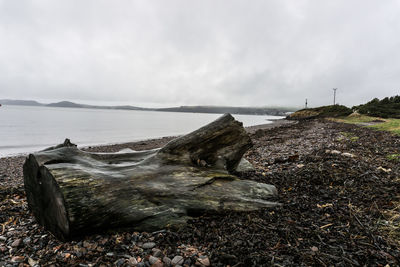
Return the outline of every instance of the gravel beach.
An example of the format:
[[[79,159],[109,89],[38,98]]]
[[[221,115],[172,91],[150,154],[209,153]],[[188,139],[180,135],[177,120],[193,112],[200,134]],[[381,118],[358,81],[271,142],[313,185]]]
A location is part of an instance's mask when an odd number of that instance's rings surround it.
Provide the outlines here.
[[[394,155],[400,154],[400,137],[391,134],[353,125],[315,120],[298,122],[279,120],[274,123],[247,128],[254,145],[244,156],[256,167],[255,171],[236,173],[242,179],[249,179],[275,185],[279,192],[279,201],[282,206],[255,212],[229,212],[221,214],[205,214],[192,220],[184,227],[178,230],[164,229],[153,233],[129,231],[109,232],[87,236],[66,242],[59,241],[36,223],[27,206],[23,185],[22,165],[25,156],[0,158],[0,266],[201,266],[398,266],[400,262],[400,159]],[[114,152],[124,149],[143,150],[161,147],[174,138],[163,138],[123,144],[83,148],[93,152]]]

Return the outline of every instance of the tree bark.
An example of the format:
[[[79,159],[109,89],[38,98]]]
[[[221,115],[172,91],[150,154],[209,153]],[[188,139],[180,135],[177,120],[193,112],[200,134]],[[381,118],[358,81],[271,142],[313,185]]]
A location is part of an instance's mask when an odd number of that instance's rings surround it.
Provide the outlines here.
[[[23,168],[25,188],[29,207],[40,224],[44,226],[56,236],[63,239],[105,229],[128,227],[138,230],[160,230],[169,225],[178,226],[184,223],[191,216],[200,214],[206,211],[220,211],[224,210],[247,211],[278,205],[270,199],[278,194],[274,186],[247,180],[241,180],[233,175],[247,149],[251,147],[251,141],[240,122],[235,121],[229,113],[215,121],[189,134],[173,140],[161,149],[124,153],[91,153],[80,150],[68,141],[47,150],[28,155]]]

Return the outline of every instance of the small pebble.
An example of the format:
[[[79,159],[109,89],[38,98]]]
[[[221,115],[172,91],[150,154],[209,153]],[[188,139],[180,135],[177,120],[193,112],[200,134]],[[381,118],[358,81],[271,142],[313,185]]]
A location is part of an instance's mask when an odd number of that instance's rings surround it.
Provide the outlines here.
[[[153,250],[153,256],[156,257],[160,258],[163,257],[163,254],[161,250],[156,248],[153,248],[152,252]]]
[[[114,262],[114,266],[120,267],[121,266],[125,263],[125,259],[120,259]]]
[[[37,265],[37,262],[31,258],[28,258],[28,262],[30,266],[34,266]]]
[[[159,258],[152,256],[150,256],[149,259],[150,264],[152,264],[152,265],[156,263],[158,260],[159,262]]]
[[[153,242],[147,242],[143,244],[142,247],[144,249],[150,249],[156,246],[157,245]]]
[[[171,264],[174,265],[179,265],[183,264],[184,260],[182,256],[176,256],[172,259]]]
[[[86,241],[83,241],[83,247],[88,248],[90,247],[90,243]]]
[[[210,266],[210,262],[208,257],[204,256],[202,257],[201,257],[198,259],[197,260],[196,265],[205,266]]]
[[[184,260],[184,265],[187,266],[185,265],[190,266],[191,266],[192,262],[190,258],[188,258]]]
[[[12,257],[11,261],[14,262],[23,262],[25,258],[24,256],[15,256],[13,257]]]
[[[344,156],[348,157],[352,157],[351,158],[355,157],[353,154],[346,152],[341,154]]]
[[[153,267],[164,267],[164,265],[160,260],[158,261],[152,265],[150,266]]]
[[[13,241],[11,245],[11,247],[19,247],[22,243],[22,239],[17,239]]]
[[[129,257],[128,264],[131,266],[136,266],[138,263],[135,257],[131,257],[130,259]]]
[[[164,256],[163,261],[166,265],[166,266],[170,266],[172,261],[169,257],[165,257]]]

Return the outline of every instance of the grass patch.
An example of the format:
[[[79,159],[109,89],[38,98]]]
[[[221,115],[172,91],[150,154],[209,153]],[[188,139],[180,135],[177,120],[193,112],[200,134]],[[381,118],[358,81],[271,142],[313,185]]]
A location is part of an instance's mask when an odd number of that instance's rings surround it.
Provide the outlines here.
[[[340,140],[347,139],[353,142],[357,141],[360,138],[354,134],[350,132],[341,132],[339,133],[343,136],[342,137],[338,139]]]
[[[373,125],[369,126],[378,130],[390,131],[398,135],[400,135],[400,119],[385,119],[385,122],[383,123]]]
[[[346,117],[334,118],[329,119],[333,121],[354,124],[365,124],[370,123],[373,125],[367,125],[365,126],[370,127],[379,130],[387,131],[400,135],[400,119],[384,119],[377,117],[372,117],[356,113],[354,113]]]
[[[380,120],[384,121],[386,120],[376,117],[372,117],[356,113],[354,113],[350,115],[349,116],[332,119],[330,120],[341,122],[355,124],[363,123],[367,123]]]
[[[393,161],[400,161],[400,154],[390,154],[392,155],[388,155],[387,158],[388,160]]]

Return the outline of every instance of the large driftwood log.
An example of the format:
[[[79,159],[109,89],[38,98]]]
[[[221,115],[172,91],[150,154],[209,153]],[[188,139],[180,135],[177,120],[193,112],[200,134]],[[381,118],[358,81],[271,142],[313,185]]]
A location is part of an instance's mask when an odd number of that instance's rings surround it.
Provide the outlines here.
[[[126,153],[91,153],[80,150],[68,140],[61,145],[28,156],[24,165],[24,182],[29,206],[38,222],[58,237],[62,239],[104,229],[128,227],[138,230],[158,230],[170,225],[181,225],[191,216],[206,211],[220,211],[225,210],[246,211],[277,205],[267,200],[278,194],[274,186],[247,180],[241,180],[231,174],[238,167],[244,153],[251,145],[251,141],[240,122],[235,121],[231,115],[227,114],[198,130],[174,140],[161,149]]]

